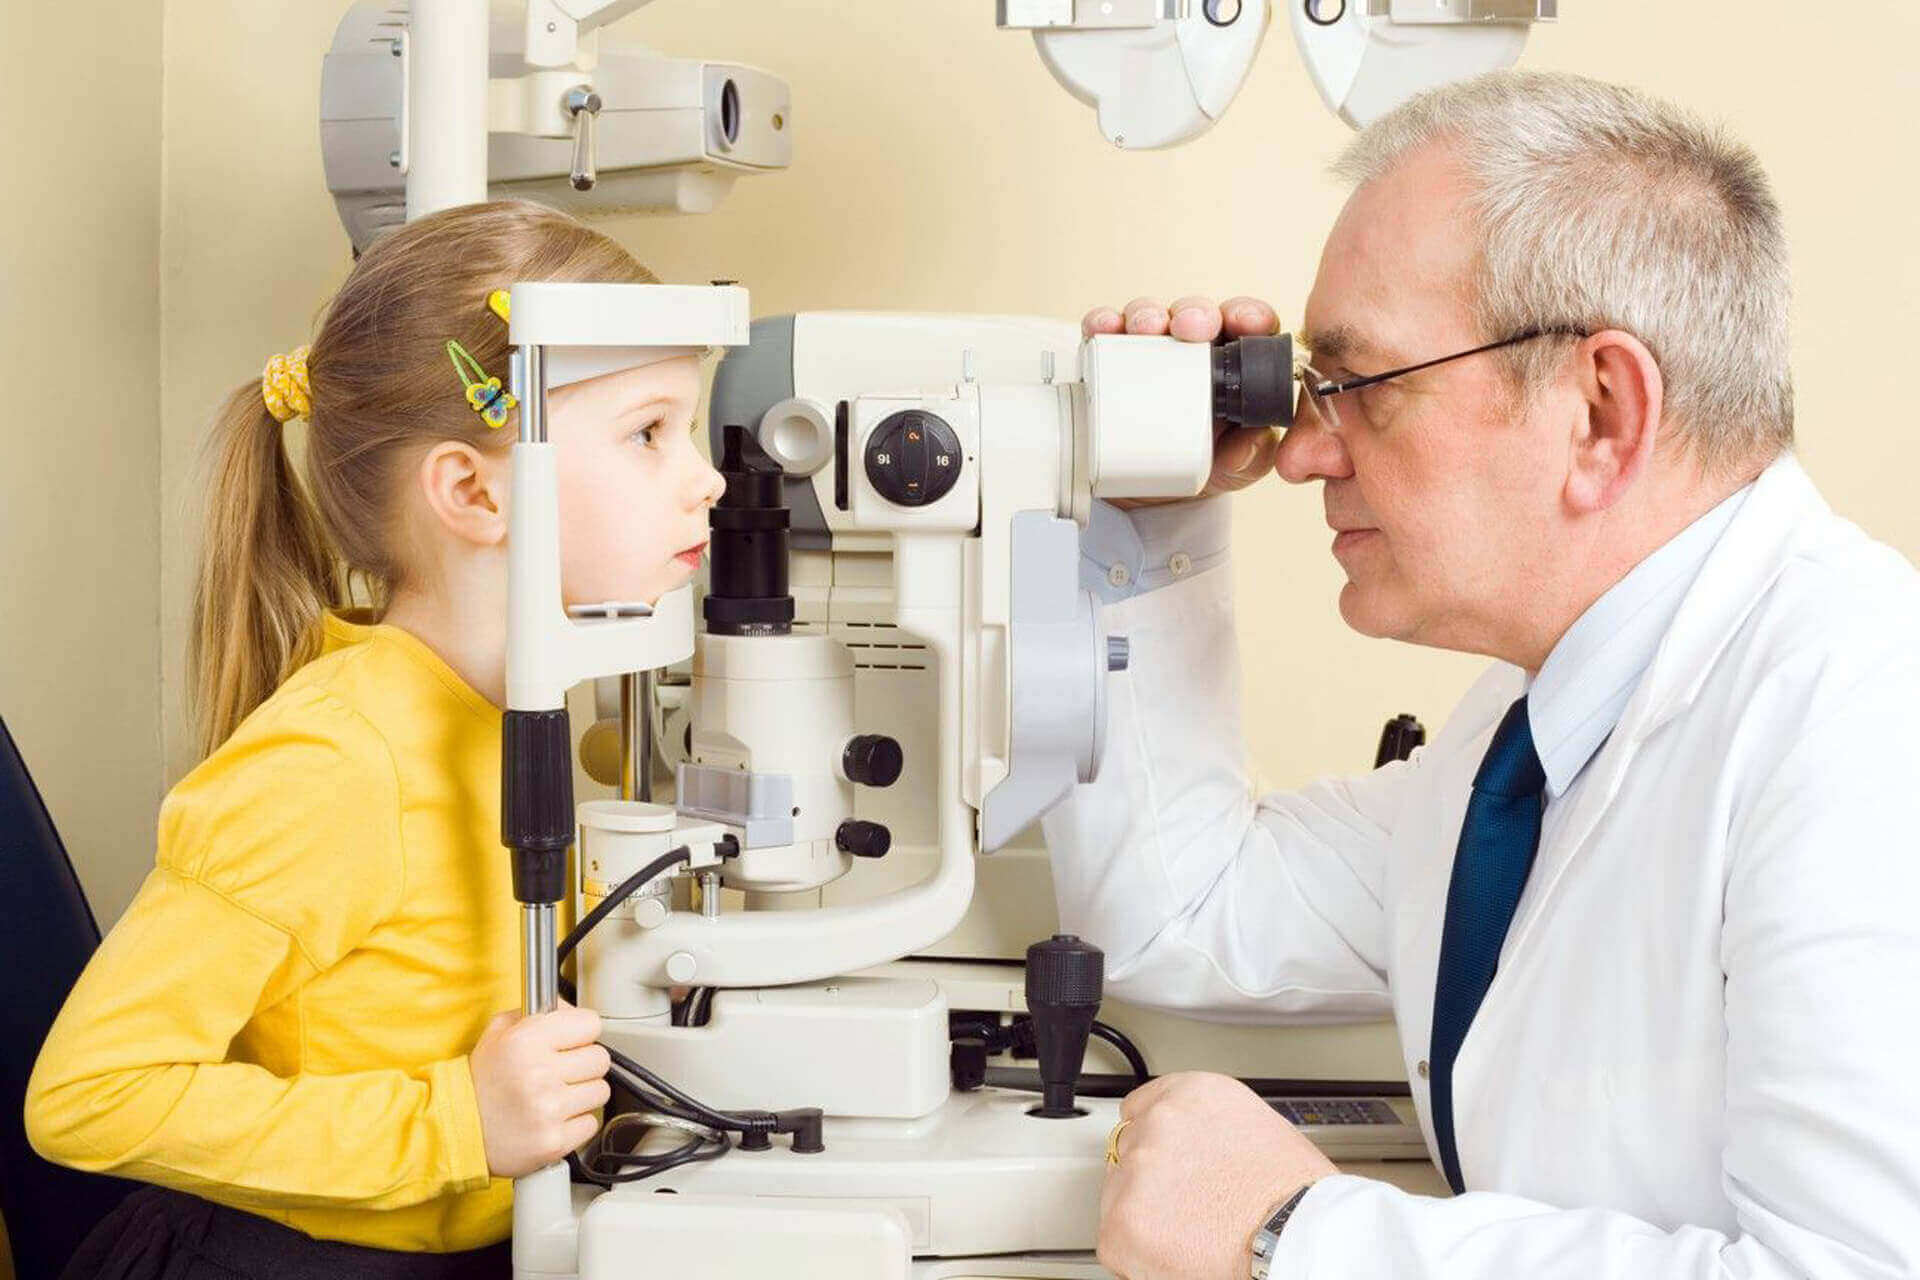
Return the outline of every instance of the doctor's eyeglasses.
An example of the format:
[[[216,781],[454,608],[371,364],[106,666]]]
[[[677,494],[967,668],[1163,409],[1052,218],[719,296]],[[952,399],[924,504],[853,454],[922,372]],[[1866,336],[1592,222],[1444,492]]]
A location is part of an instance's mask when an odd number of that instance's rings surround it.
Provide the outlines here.
[[[1339,430],[1340,422],[1334,399],[1339,396],[1375,386],[1440,365],[1545,337],[1556,336],[1584,338],[1591,335],[1577,328],[1565,327],[1532,330],[1514,337],[1376,375],[1331,381],[1307,363],[1297,364],[1295,375],[1300,384],[1301,396],[1319,420],[1330,429]]]

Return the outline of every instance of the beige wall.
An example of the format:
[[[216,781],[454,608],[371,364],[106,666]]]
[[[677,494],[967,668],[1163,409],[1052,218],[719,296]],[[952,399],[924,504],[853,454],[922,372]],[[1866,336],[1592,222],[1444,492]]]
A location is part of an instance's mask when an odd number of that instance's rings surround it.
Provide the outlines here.
[[[987,0],[662,0],[623,23],[621,32],[675,53],[723,56],[776,69],[794,85],[797,161],[789,173],[741,183],[718,214],[700,218],[624,220],[610,225],[666,279],[738,278],[752,288],[757,312],[851,306],[1076,314],[1091,303],[1190,290],[1259,292],[1296,314],[1341,194],[1319,171],[1345,133],[1315,98],[1283,26],[1272,31],[1247,88],[1223,125],[1190,146],[1166,153],[1117,153],[1099,139],[1090,114],[1050,81],[1025,35],[996,32]],[[1837,506],[1911,555],[1920,553],[1920,505],[1911,500],[1920,436],[1907,420],[1904,369],[1920,320],[1920,246],[1916,246],[1910,121],[1920,114],[1912,51],[1920,45],[1920,10],[1899,0],[1870,0],[1822,23],[1794,0],[1677,4],[1655,0],[1569,0],[1566,22],[1537,34],[1527,62],[1635,82],[1729,121],[1760,150],[1784,197],[1797,255],[1799,376],[1806,462]],[[192,761],[178,695],[204,417],[224,389],[301,339],[350,257],[322,186],[315,117],[320,56],[344,4],[261,5],[255,0],[168,0],[162,224],[162,641],[169,778]],[[1477,669],[1475,660],[1364,641],[1343,630],[1333,607],[1338,582],[1315,494],[1271,485],[1239,504],[1237,545],[1249,730],[1257,761],[1277,784],[1367,764],[1380,722],[1401,709],[1438,722]]]
[[[0,15],[0,37],[18,56],[4,80],[4,159],[13,190],[0,215],[0,340],[15,408],[0,462],[0,545],[8,590],[0,612],[0,712],[22,742],[103,921],[118,915],[150,861],[156,801],[193,759],[180,696],[204,419],[223,391],[302,338],[350,259],[321,180],[316,123],[318,72],[342,1],[166,0],[104,0],[59,5],[18,0]],[[790,173],[742,184],[716,216],[619,222],[616,231],[667,279],[740,278],[760,311],[860,307],[1078,314],[1087,304],[1192,290],[1261,293],[1294,314],[1341,195],[1318,171],[1344,134],[1315,99],[1283,26],[1272,32],[1248,87],[1222,127],[1167,154],[1118,154],[1099,140],[1089,114],[1049,80],[1025,36],[994,31],[988,0],[660,0],[623,29],[672,53],[718,55],[774,68],[794,85],[797,162]],[[1537,34],[1526,61],[1644,85],[1728,121],[1760,150],[1784,197],[1797,260],[1797,358],[1804,459],[1835,505],[1911,556],[1920,554],[1920,433],[1909,419],[1911,348],[1920,329],[1920,252],[1912,122],[1920,116],[1920,8],[1898,0],[1865,0],[1844,10],[1786,0],[1568,0],[1566,22]],[[1437,722],[1478,667],[1474,660],[1365,642],[1342,629],[1332,606],[1338,583],[1314,496],[1272,485],[1238,504],[1237,546],[1249,731],[1256,758],[1277,784],[1365,764],[1380,720],[1403,709]]]
[[[82,4],[8,3],[0,12],[0,44],[14,53],[0,82],[0,164],[11,188],[0,210],[0,347],[8,411],[0,457],[0,713],[17,739],[103,923],[118,915],[153,856],[154,811],[163,791],[159,707],[159,372],[158,283],[160,24],[158,0],[95,0]]]

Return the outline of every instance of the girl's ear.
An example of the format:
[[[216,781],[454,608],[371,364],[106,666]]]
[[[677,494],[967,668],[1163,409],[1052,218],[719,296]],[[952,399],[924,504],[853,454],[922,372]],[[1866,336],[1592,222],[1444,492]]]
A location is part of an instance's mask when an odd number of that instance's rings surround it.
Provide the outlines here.
[[[434,520],[456,538],[476,546],[494,546],[504,542],[507,532],[507,482],[509,471],[504,453],[497,459],[462,441],[441,441],[424,455],[416,473],[419,486]]]

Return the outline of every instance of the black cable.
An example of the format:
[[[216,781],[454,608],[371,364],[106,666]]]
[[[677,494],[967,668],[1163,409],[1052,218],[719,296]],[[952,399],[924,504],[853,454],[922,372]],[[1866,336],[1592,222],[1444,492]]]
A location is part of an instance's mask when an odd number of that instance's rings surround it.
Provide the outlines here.
[[[576,925],[562,940],[557,948],[556,969],[563,965],[587,934],[636,891],[679,862],[691,860],[688,847],[680,846],[661,856],[622,882],[584,917]],[[577,985],[562,974],[557,979],[558,994],[568,1003],[577,1001]]]
[[[646,1128],[644,1117],[625,1113],[608,1121],[596,1136],[597,1150],[591,1146],[584,1160],[578,1153],[569,1153],[568,1164],[580,1180],[606,1187],[640,1181],[688,1164],[716,1159],[732,1150],[732,1141],[724,1132],[687,1133],[684,1141],[669,1151],[649,1153],[607,1151],[604,1147],[623,1120],[638,1120]]]
[[[636,891],[678,863],[690,860],[690,850],[685,846],[680,846],[657,858],[616,886],[614,890],[577,923],[561,941],[557,949],[557,963],[562,964],[588,933]]]
[[[1239,1078],[1241,1083],[1263,1098],[1290,1097],[1313,1098],[1411,1097],[1411,1090],[1407,1082],[1262,1078]],[[1100,1098],[1121,1098],[1139,1086],[1131,1075],[1087,1073],[1079,1077],[1075,1086],[1078,1096]],[[1043,1091],[1038,1072],[1032,1068],[988,1067],[983,1082],[986,1086],[1038,1093]]]
[[[1144,1056],[1131,1039],[1111,1025],[1095,1020],[1091,1027],[1091,1035],[1104,1041],[1117,1050],[1126,1060],[1138,1084],[1144,1085],[1151,1080],[1152,1076]]]
[[[804,1154],[823,1151],[823,1114],[819,1108],[799,1108],[782,1111],[722,1112],[699,1101],[612,1047],[604,1044],[612,1065],[609,1073],[651,1111],[714,1131],[706,1134],[689,1133],[688,1140],[667,1152],[653,1154],[590,1152],[591,1161],[611,1160],[621,1169],[618,1173],[590,1167],[577,1151],[568,1153],[567,1162],[575,1179],[606,1187],[647,1178],[685,1164],[718,1158],[733,1148],[732,1131],[741,1134],[741,1149],[764,1150],[773,1134],[791,1135],[791,1150]],[[563,964],[584,938],[615,909],[642,887],[679,863],[690,861],[690,850],[685,845],[669,851],[624,880],[571,929],[556,948],[556,967]],[[670,1017],[674,1025],[701,1025],[708,1019],[714,987],[697,988]],[[729,835],[718,846],[725,857],[738,856],[738,841]],[[595,1140],[602,1142],[623,1117],[618,1116],[604,1125]],[[562,976],[558,979],[562,994],[571,1001],[576,987]]]
[[[690,1114],[682,1116],[716,1128],[745,1131],[759,1130],[763,1122],[758,1117],[750,1118],[716,1110],[693,1098],[650,1070],[613,1048],[605,1046],[616,1073],[631,1077],[625,1083],[633,1091],[644,1095],[646,1089],[662,1095]],[[770,1121],[771,1113],[763,1113]],[[635,1089],[635,1081],[641,1086]]]

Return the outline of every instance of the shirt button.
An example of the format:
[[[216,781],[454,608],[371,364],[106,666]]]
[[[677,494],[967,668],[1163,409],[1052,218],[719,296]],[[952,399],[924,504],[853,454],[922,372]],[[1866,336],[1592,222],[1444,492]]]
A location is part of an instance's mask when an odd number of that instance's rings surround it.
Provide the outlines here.
[[[1425,1060],[1420,1060],[1417,1065],[1417,1073],[1422,1080],[1429,1078],[1430,1072],[1429,1062]]]
[[[1124,563],[1116,563],[1111,566],[1107,576],[1109,583],[1115,587],[1126,587],[1131,582],[1131,573]]]
[[[1190,556],[1183,552],[1176,552],[1169,559],[1168,566],[1172,575],[1177,578],[1185,575],[1192,570],[1192,562]]]

